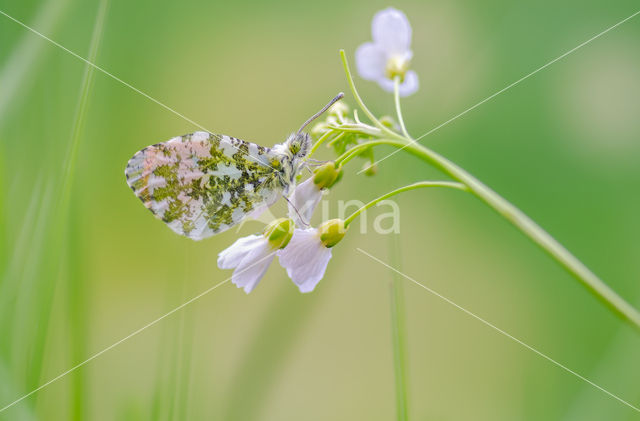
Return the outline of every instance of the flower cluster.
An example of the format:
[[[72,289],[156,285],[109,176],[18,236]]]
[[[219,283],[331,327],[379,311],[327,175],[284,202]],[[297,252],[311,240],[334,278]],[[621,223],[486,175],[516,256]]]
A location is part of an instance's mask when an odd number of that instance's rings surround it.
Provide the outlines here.
[[[297,185],[288,198],[289,217],[277,219],[268,225],[262,233],[241,238],[219,254],[218,266],[223,269],[233,269],[232,282],[247,293],[251,292],[257,285],[277,255],[280,264],[302,293],[311,292],[322,278],[332,255],[332,247],[342,240],[349,222],[357,213],[345,220],[337,219],[328,220],[315,228],[310,226],[311,217],[322,197],[342,176],[342,165],[357,156],[367,159],[364,170],[367,175],[375,174],[373,148],[365,146],[369,141],[381,135],[381,129],[390,132],[398,126],[391,117],[384,117],[376,121],[378,128],[361,122],[355,110],[351,118],[346,104],[336,102],[327,111],[327,118],[315,126],[310,133],[317,139],[311,153],[324,142],[340,156],[336,160],[317,164],[312,176]],[[356,52],[356,60],[359,73],[365,79],[375,81],[386,91],[395,92],[400,96],[410,95],[418,89],[418,79],[416,73],[408,69],[412,56],[411,45],[411,28],[405,14],[391,7],[377,13],[373,18],[372,29],[373,42],[362,44]],[[308,161],[303,164],[309,168],[313,167]]]
[[[218,265],[221,269],[233,269],[232,282],[249,293],[254,289],[267,270],[276,255],[292,280],[302,292],[311,292],[323,276],[331,256],[331,247],[335,246],[344,236],[345,230],[344,221],[338,219],[330,220],[315,228],[309,226],[310,219],[325,190],[333,186],[342,173],[333,162],[328,162],[315,170],[312,176],[297,186],[289,197],[289,218],[277,219],[267,226],[261,235],[251,235],[240,239],[219,254]]]
[[[238,239],[234,244],[219,253],[218,266],[222,269],[233,269],[232,282],[249,294],[257,285],[277,254],[281,266],[286,270],[288,275],[303,293],[311,292],[322,278],[332,254],[331,248],[341,241],[345,233],[344,221],[337,219],[327,221],[317,228],[308,228],[304,229],[296,228],[292,218],[280,218],[268,225],[261,235],[252,235]]]

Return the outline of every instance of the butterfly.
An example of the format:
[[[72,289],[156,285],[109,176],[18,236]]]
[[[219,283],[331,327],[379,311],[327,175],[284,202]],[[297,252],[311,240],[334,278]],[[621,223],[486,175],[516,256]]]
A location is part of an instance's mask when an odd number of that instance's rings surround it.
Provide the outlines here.
[[[282,196],[286,197],[295,185],[297,176],[304,165],[304,160],[311,147],[311,137],[302,131],[306,126],[344,96],[341,92],[317,113],[305,122],[297,132],[289,135],[285,142],[269,148],[229,136],[199,131],[149,146],[139,151],[128,161],[125,171],[126,180],[133,192],[156,217],[164,222],[175,232],[194,240],[200,240],[225,231],[248,217],[255,217],[272,205]]]

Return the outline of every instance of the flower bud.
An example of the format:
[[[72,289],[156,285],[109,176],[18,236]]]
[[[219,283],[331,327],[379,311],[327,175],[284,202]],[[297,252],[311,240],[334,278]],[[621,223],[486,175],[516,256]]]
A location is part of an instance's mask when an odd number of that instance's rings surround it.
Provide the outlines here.
[[[316,137],[319,137],[323,135],[327,132],[331,130],[330,126],[334,126],[339,124],[338,118],[334,115],[330,115],[324,120],[319,122],[312,127],[310,131],[311,134]]]
[[[333,219],[325,222],[318,227],[318,232],[320,236],[320,240],[325,247],[330,248],[334,246],[341,241],[344,236],[346,232],[345,222],[340,219]]]
[[[313,179],[313,183],[320,189],[329,188],[333,186],[340,176],[342,172],[342,168],[336,168],[335,162],[331,161],[318,168],[314,171]]]
[[[342,179],[344,172],[342,169],[342,166],[341,166],[337,169],[338,173],[338,174],[333,184],[334,185],[340,181]]]
[[[363,170],[365,175],[368,176],[372,176],[376,174],[377,174],[378,168],[376,164],[374,163],[366,162],[368,163],[365,163],[362,170]]]
[[[279,218],[268,224],[263,232],[269,243],[274,249],[282,249],[287,246],[292,237],[294,231],[295,225],[291,219],[285,218]]]
[[[382,116],[379,120],[383,125],[391,129],[394,129],[396,126],[395,120],[391,117],[386,115],[384,116]]]
[[[310,131],[310,132],[313,136],[317,138],[321,136],[329,130],[328,124],[324,121],[322,121],[313,126],[313,127]]]
[[[344,102],[340,101],[334,103],[328,110],[329,115],[339,117],[341,117],[349,113],[349,108]]]

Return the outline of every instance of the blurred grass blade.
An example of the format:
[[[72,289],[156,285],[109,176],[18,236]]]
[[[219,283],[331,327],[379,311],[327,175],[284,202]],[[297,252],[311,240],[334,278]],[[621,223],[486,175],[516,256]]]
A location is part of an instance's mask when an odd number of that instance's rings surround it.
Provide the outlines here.
[[[259,420],[261,412],[268,398],[274,383],[287,363],[288,359],[295,349],[295,342],[299,340],[311,315],[322,299],[324,288],[320,288],[311,295],[302,295],[289,284],[281,288],[277,296],[272,299],[271,305],[267,307],[262,323],[256,326],[250,340],[244,350],[244,354],[237,365],[237,372],[227,389],[229,393],[227,398],[222,401],[227,403],[226,410],[221,418],[227,420]],[[281,311],[284,307],[288,311]]]
[[[194,316],[193,311],[183,312],[172,319],[164,322],[158,342],[158,354],[153,393],[151,400],[150,419],[161,421],[166,420],[178,420],[189,419],[188,410],[189,391],[191,386],[191,361],[194,338]],[[175,249],[176,256],[182,252],[185,257],[181,270],[169,278],[174,279],[180,279],[186,282],[177,283],[170,282],[170,287],[167,291],[167,307],[174,307],[176,299],[182,303],[190,298],[187,288],[189,284],[191,263],[189,254],[190,248],[184,248],[181,250]]]
[[[396,414],[399,421],[408,421],[407,373],[406,364],[406,329],[405,314],[403,281],[394,270],[392,272],[392,279],[390,285],[390,311],[391,319],[393,359],[395,379],[396,405]],[[390,262],[391,266],[401,270],[401,254],[398,236],[393,234],[389,234],[389,246]]]
[[[86,64],[81,86],[80,93],[72,130],[72,135],[65,163],[66,170],[63,176],[63,185],[60,200],[60,210],[58,223],[60,227],[66,227],[66,232],[61,235],[67,242],[65,257],[66,264],[68,312],[70,330],[71,362],[80,361],[87,356],[86,342],[88,333],[87,310],[88,284],[85,280],[86,274],[83,269],[84,257],[84,248],[79,226],[82,222],[79,217],[84,214],[80,209],[81,205],[78,200],[70,201],[71,191],[74,180],[78,151],[86,119],[95,70],[93,66]],[[77,370],[71,377],[72,384],[70,398],[72,419],[77,420],[86,419],[87,396],[86,391],[86,370]],[[108,8],[109,0],[101,0],[99,4],[89,50],[88,58],[89,62],[95,62],[102,37]]]
[[[45,47],[49,48],[46,42],[33,34],[25,32],[20,42],[5,62],[0,73],[0,128],[7,117],[8,111],[12,110],[15,98],[23,84],[37,67],[36,62],[43,57],[42,51]],[[49,33],[55,29],[71,0],[49,0],[38,12],[31,26],[42,32]],[[5,17],[0,15],[0,19],[8,19]],[[10,10],[2,10],[10,14]]]

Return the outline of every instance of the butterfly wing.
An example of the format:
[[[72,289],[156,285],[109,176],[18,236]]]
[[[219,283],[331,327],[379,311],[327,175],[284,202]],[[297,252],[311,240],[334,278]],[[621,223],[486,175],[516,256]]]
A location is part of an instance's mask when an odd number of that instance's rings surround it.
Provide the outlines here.
[[[281,196],[284,187],[274,167],[274,154],[270,149],[232,137],[204,132],[196,132],[192,134],[182,136],[142,149],[129,160],[125,172],[128,184],[143,203],[155,216],[163,221],[175,232],[195,240],[199,240],[221,232],[240,222],[246,216],[272,204]]]

